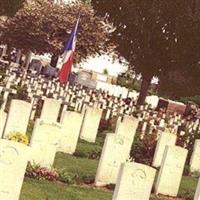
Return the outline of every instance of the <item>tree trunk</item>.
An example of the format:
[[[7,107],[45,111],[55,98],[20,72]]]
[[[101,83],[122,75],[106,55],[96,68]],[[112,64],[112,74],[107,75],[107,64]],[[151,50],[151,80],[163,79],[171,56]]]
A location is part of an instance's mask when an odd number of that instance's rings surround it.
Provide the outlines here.
[[[17,51],[16,63],[19,64],[20,63],[21,55],[21,50],[19,48]]]
[[[25,59],[25,62],[23,68],[24,66],[24,70],[23,79],[26,79],[27,74],[29,67],[29,65],[31,60],[32,52],[31,51],[27,51]]]
[[[29,68],[29,66],[31,59],[32,53],[33,52],[29,51],[26,53],[25,64],[24,62],[25,71],[27,72]]]
[[[56,68],[59,57],[58,55],[54,54],[53,54],[51,58],[50,66],[51,64],[51,66]]]
[[[150,86],[152,77],[147,77],[149,78],[143,77],[141,85],[140,93],[138,99],[137,104],[139,105],[143,105],[145,102],[146,97],[148,93],[148,90]]]

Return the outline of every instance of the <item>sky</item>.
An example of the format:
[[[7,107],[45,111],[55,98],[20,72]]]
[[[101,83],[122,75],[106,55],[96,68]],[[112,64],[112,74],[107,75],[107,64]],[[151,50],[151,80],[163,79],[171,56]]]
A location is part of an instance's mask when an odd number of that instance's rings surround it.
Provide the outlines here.
[[[121,64],[116,60],[114,61],[111,56],[106,55],[102,55],[102,56],[89,57],[86,62],[83,62],[77,65],[77,66],[82,68],[85,69],[91,70],[102,73],[105,70],[103,69],[107,69],[109,75],[116,76],[122,72],[126,71],[126,70],[128,66],[126,65]]]

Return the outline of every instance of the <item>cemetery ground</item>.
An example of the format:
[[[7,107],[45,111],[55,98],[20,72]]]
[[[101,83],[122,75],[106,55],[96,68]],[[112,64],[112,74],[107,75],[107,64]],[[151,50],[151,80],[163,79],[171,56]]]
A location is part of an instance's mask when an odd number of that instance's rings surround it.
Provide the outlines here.
[[[102,200],[111,200],[114,189],[114,185],[108,185],[107,187],[99,188],[95,187],[94,184],[95,175],[97,170],[99,157],[100,157],[104,141],[104,135],[99,134],[95,143],[90,143],[83,140],[79,139],[78,145],[76,151],[73,155],[69,155],[64,153],[58,152],[56,156],[53,168],[63,173],[63,181],[56,181],[40,180],[32,178],[26,177],[23,185],[21,193],[20,200],[36,200],[69,200],[95,200],[93,199]],[[189,200],[193,199],[198,179],[190,176],[183,176],[177,198],[173,198],[164,196],[151,196],[150,200]],[[29,138],[31,135],[32,127],[29,126],[28,132]],[[187,169],[187,165],[185,168]]]

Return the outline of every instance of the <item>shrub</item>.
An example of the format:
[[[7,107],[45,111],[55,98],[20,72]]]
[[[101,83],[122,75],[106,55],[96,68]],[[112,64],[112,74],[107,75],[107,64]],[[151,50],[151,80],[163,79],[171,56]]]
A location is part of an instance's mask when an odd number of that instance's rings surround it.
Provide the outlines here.
[[[105,119],[101,119],[98,130],[99,133],[101,133],[107,130],[110,130],[112,128],[112,124],[110,119],[106,120]]]
[[[59,171],[59,181],[64,182],[62,183],[72,184],[76,183],[79,178],[80,177],[76,174],[74,174],[64,171]]]
[[[56,169],[52,168],[51,169],[43,167],[38,166],[40,165],[33,164],[33,165],[29,162],[27,166],[26,172],[26,176],[32,178],[34,178],[40,180],[44,180],[55,181],[59,179],[59,174]]]
[[[83,175],[82,180],[85,184],[93,184],[95,180],[95,177],[93,176],[84,176]]]
[[[195,95],[197,96],[185,97],[180,98],[180,101],[186,104],[190,101],[194,102],[195,103],[200,106],[200,96],[199,95]]]
[[[145,136],[142,139],[141,137],[141,133],[136,133],[132,148],[131,150],[130,157],[136,161],[137,162],[150,165],[152,162],[153,156],[155,151],[157,140],[157,134],[155,133],[143,135]]]
[[[28,137],[27,136],[22,134],[23,133],[16,132],[14,132],[10,134],[9,135],[7,138],[9,140],[11,140],[17,142],[22,143],[26,145],[30,144],[29,143]]]
[[[184,136],[183,134],[182,136],[180,131],[177,135],[177,140],[176,145],[180,146],[187,149],[188,151],[188,153],[186,163],[189,164],[189,161],[193,151],[194,145],[196,139],[200,139],[200,133],[198,131],[194,131],[191,133],[190,134],[188,130],[184,130],[185,132]]]
[[[97,137],[97,139],[95,143],[90,143],[83,140],[79,140],[78,145],[74,154],[73,155],[77,157],[85,158],[89,159],[98,160],[100,158],[102,150],[102,147],[104,142],[104,138],[100,137]]]
[[[28,97],[27,89],[24,85],[24,87],[18,87],[20,86],[13,88],[17,90],[17,92],[14,96],[13,98],[17,99],[24,100],[26,101]]]
[[[91,159],[95,160],[99,160],[99,159],[101,155],[101,150],[97,149],[94,149],[96,150],[92,150],[91,152],[86,152],[76,151],[74,154],[74,156],[78,157]]]

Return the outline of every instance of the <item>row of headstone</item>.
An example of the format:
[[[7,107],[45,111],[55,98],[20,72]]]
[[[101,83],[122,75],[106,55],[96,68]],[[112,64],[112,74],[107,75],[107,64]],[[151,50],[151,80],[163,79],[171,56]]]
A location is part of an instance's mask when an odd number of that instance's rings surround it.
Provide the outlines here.
[[[70,85],[63,86],[56,82],[55,80],[46,82],[48,81],[41,79],[28,77],[24,80],[24,84],[27,88],[28,96],[30,97],[33,104],[33,110],[31,115],[31,119],[35,119],[34,115],[36,110],[37,103],[39,99],[44,99],[48,97],[48,95],[52,95],[52,97],[62,102],[65,108],[65,110],[69,107],[74,107],[74,110],[81,112],[87,104],[88,105],[93,106],[96,102],[98,105],[97,107],[104,109],[106,113],[105,115],[105,119],[108,119],[114,116],[127,115],[132,115],[136,111],[135,98],[131,97],[133,98],[127,103],[123,98],[116,98],[108,95],[110,94],[101,91],[87,90],[82,87],[76,86],[68,86]],[[146,132],[150,133],[154,130],[160,129],[164,129],[169,128],[170,132],[177,133],[179,127],[184,126],[191,134],[193,130],[194,131],[200,131],[199,118],[196,122],[184,120],[182,116],[177,114],[173,115],[169,115],[163,114],[159,119],[159,112],[153,111],[153,117],[151,116],[152,110],[148,110],[149,106],[141,106],[139,109],[141,113],[141,117],[140,120],[143,124],[142,128],[142,132]],[[154,107],[158,99],[155,95],[147,98],[147,102]],[[15,93],[7,86],[6,92],[4,92],[5,96],[8,96],[9,93]],[[16,75],[12,75],[13,83],[18,83],[21,81],[16,81]],[[9,76],[8,85],[12,85],[9,82],[11,78]],[[185,133],[182,131],[183,135]]]

